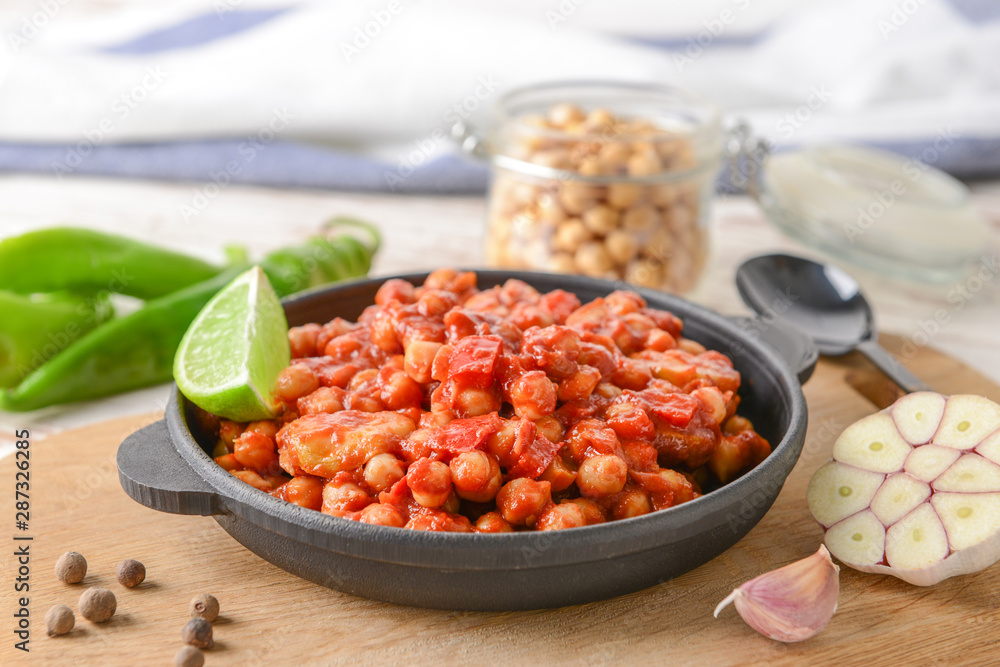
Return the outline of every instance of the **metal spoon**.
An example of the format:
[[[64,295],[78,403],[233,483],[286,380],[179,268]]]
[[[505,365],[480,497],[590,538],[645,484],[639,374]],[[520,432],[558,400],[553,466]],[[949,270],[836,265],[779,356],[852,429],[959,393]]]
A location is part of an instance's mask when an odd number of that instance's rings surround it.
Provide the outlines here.
[[[742,264],[736,274],[737,287],[745,303],[765,321],[789,321],[810,336],[821,353],[830,356],[839,356],[856,349],[862,353],[884,373],[906,392],[927,391],[930,387],[907,370],[877,342],[873,313],[858,284],[852,277],[837,267],[790,255],[774,254],[751,258]]]

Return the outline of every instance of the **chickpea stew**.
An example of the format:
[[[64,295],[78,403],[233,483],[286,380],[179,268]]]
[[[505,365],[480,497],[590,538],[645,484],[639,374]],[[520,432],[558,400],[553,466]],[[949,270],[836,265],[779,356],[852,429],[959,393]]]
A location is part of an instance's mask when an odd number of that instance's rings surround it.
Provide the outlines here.
[[[277,392],[284,405],[278,419],[243,424],[197,411],[199,429],[216,438],[214,461],[242,481],[288,502],[343,518],[380,525],[423,530],[486,533],[573,528],[646,514],[692,500],[712,486],[726,483],[765,460],[772,448],[747,419],[738,415],[740,376],[727,357],[683,336],[681,319],[666,311],[648,308],[640,295],[621,290],[583,305],[573,293],[557,290],[543,294],[518,279],[483,291],[477,288],[476,273],[442,269],[431,273],[421,287],[399,279],[387,280],[356,323],[340,319],[289,329],[293,361],[279,376]]]

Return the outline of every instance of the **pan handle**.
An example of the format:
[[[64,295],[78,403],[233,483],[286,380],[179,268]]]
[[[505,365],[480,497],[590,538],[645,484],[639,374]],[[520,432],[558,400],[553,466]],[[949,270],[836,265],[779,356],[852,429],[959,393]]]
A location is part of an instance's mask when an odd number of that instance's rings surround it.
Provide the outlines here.
[[[141,504],[156,510],[175,514],[208,516],[225,513],[214,490],[211,486],[197,475],[171,444],[165,422],[161,420],[134,433],[121,444],[117,453],[117,461],[120,483],[127,494]]]

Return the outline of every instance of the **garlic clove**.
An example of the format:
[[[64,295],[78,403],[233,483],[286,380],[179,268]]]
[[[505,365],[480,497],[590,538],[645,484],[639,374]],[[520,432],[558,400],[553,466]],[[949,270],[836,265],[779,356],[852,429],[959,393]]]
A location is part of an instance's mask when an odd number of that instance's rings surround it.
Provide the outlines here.
[[[826,547],[822,545],[814,555],[761,575],[743,584],[735,590],[716,607],[714,614],[717,618],[722,609],[732,602],[745,622],[758,632],[772,639],[788,643],[803,641],[815,635],[827,625],[837,608],[839,592],[839,567],[833,563]]]

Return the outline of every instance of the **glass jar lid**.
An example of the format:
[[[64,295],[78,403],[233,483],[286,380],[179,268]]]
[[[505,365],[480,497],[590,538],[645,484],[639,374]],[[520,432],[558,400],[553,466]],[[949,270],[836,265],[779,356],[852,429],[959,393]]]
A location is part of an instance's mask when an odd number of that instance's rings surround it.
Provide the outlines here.
[[[758,179],[750,188],[771,221],[782,230],[805,243],[838,257],[886,274],[917,281],[943,283],[962,279],[971,265],[987,251],[989,240],[988,227],[971,204],[969,191],[960,181],[925,163],[885,151],[848,145],[818,145],[766,156]]]

